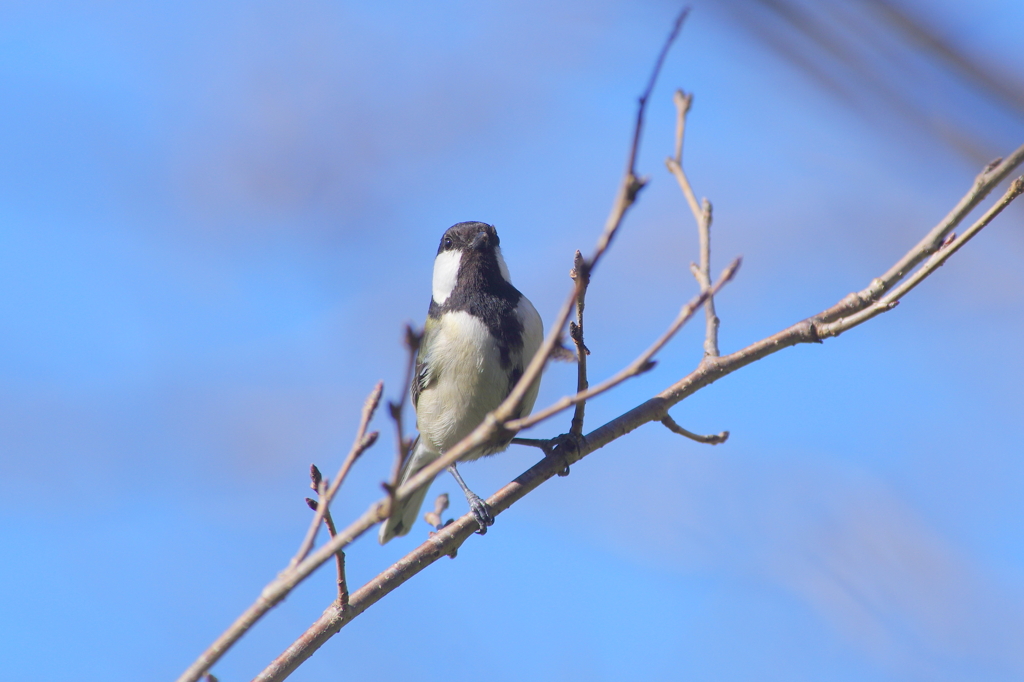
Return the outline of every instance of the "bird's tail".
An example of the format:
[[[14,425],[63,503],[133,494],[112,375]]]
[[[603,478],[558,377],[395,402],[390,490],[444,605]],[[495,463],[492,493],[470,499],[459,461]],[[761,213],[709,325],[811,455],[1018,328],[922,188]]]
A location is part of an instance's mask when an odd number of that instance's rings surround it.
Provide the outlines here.
[[[381,526],[379,532],[379,542],[383,545],[394,537],[407,534],[416,520],[431,483],[429,481],[403,501],[398,503],[392,511],[390,516]],[[402,485],[425,467],[439,458],[440,454],[430,450],[423,445],[421,439],[417,438],[410,455],[402,469],[398,484]]]

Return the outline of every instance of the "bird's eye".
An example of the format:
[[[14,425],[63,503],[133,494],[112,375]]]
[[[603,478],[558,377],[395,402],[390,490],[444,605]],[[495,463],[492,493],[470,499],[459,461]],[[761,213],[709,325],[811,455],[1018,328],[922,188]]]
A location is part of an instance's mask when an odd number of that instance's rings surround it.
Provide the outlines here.
[[[444,247],[446,250],[451,249],[453,245],[453,240],[449,237],[445,237],[444,240]]]

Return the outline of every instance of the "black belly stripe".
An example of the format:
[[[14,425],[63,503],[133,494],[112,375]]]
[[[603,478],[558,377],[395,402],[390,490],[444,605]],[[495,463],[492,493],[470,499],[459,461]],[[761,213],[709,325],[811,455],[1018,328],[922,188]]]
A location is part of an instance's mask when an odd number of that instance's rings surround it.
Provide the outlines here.
[[[467,312],[482,321],[497,343],[502,369],[509,369],[513,363],[513,352],[520,358],[522,353],[524,327],[516,311],[523,294],[501,276],[493,249],[464,251],[456,285],[444,303],[439,305],[432,298],[428,312],[429,317],[437,319],[444,313],[462,311]]]

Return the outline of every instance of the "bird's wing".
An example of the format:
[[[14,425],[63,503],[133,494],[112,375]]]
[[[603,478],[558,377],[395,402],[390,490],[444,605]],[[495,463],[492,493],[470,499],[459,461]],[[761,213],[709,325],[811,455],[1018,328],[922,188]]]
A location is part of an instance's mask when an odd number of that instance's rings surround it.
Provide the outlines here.
[[[543,339],[543,322],[533,305],[526,297],[522,296],[516,309],[516,313],[523,326],[523,342],[522,353],[516,363],[514,380],[517,382],[525,368],[531,361],[539,349]],[[528,390],[524,397],[519,416],[521,417],[529,414],[533,408],[539,388],[540,377]],[[509,386],[510,391],[514,383]]]
[[[414,369],[414,375],[411,382],[411,396],[414,410],[417,406],[420,393],[436,380],[436,368],[433,368],[429,362],[430,348],[436,333],[437,321],[432,318],[428,317],[425,324],[423,334],[417,354]]]

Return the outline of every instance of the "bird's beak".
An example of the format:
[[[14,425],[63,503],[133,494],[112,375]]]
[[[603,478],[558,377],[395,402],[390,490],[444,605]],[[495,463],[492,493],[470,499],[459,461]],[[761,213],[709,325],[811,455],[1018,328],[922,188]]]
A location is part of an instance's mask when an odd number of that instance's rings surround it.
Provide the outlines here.
[[[470,248],[475,250],[486,244],[488,235],[485,231],[481,230],[478,233],[470,244]]]

